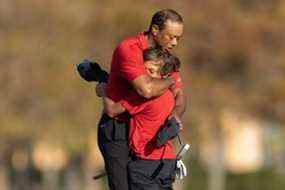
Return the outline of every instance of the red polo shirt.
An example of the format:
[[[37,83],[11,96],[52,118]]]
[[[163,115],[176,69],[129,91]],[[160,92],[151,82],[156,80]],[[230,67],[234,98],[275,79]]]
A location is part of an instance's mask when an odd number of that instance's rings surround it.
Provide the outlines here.
[[[156,135],[159,130],[166,120],[174,108],[175,102],[173,94],[169,89],[164,94],[158,97],[151,99],[146,99],[139,97],[139,95],[133,92],[129,94],[126,100],[121,101],[122,106],[129,112],[131,116],[130,123],[130,128],[129,141],[130,147],[137,157],[144,159],[156,160],[163,159],[175,159],[176,157],[173,145],[171,141],[168,141],[165,145],[160,148],[156,148]]]
[[[130,82],[136,78],[141,75],[147,74],[144,66],[143,57],[143,51],[148,48],[147,37],[142,33],[136,36],[128,38],[123,41],[118,45],[113,54],[110,73],[107,90],[107,94],[109,98],[116,102],[124,98],[129,91],[132,87]]]
[[[129,112],[132,116],[130,123],[131,128],[130,131],[130,144],[140,158],[155,159],[167,158],[172,159],[176,157],[173,151],[173,146],[170,141],[163,147],[157,150],[150,139],[153,138],[172,110],[175,104],[173,95],[168,89],[162,96],[148,100],[139,96],[133,89],[130,82],[139,76],[147,74],[143,60],[143,51],[148,48],[147,37],[142,33],[137,36],[128,38],[118,45],[113,54],[109,79],[107,89],[107,96],[116,102],[121,101],[123,105]],[[178,73],[173,75],[176,80],[176,86],[181,88],[179,81],[181,81]],[[127,119],[122,115],[117,119],[124,120]]]
[[[144,64],[143,57],[143,51],[148,48],[148,44],[147,37],[144,33],[140,33],[138,36],[130,37],[124,40],[118,45],[113,54],[110,73],[108,82],[107,91],[107,96],[117,103],[119,101],[125,98],[130,91],[134,91],[130,83],[132,81],[139,76],[147,74]],[[173,75],[176,80],[176,87],[180,88],[182,83],[178,72],[173,74]]]
[[[130,83],[133,80],[137,77],[141,75],[147,74],[144,66],[143,57],[143,51],[148,48],[147,36],[142,33],[138,35],[133,37],[130,37],[124,40],[118,45],[113,54],[110,73],[109,78],[107,89],[107,96],[115,102],[117,102],[125,98],[130,91],[134,91]],[[117,117],[117,119],[125,121],[129,118],[124,114],[122,114]]]

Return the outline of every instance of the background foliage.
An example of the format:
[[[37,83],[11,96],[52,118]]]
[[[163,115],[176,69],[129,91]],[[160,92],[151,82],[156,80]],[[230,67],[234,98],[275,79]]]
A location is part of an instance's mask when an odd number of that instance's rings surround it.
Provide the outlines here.
[[[201,143],[208,139],[218,139],[221,130],[220,119],[225,109],[245,114],[262,121],[278,125],[278,129],[284,136],[285,108],[285,27],[284,23],[285,13],[285,0],[279,0],[183,0],[179,1],[161,0],[134,1],[128,0],[120,1],[110,0],[106,1],[82,0],[51,0],[47,1],[27,0],[0,0],[0,61],[1,65],[0,76],[0,160],[6,166],[10,159],[9,155],[18,147],[33,147],[36,142],[41,141],[59,145],[65,150],[71,158],[84,156],[89,150],[88,146],[90,134],[96,133],[96,125],[101,113],[101,102],[94,94],[94,84],[89,84],[81,80],[75,70],[75,64],[80,62],[83,58],[91,58],[102,64],[105,68],[109,70],[113,48],[124,38],[147,29],[152,15],[156,11],[163,8],[173,8],[183,15],[185,26],[185,31],[176,52],[183,64],[181,71],[185,89],[188,97],[188,109],[184,118],[184,139],[193,144],[191,175],[188,189],[205,189],[206,170],[199,161],[199,148]],[[276,174],[272,168],[265,171],[259,171],[255,174],[242,176],[228,174],[225,189],[282,189],[282,184],[278,180],[281,174]],[[274,186],[259,184],[274,184],[278,184]],[[203,122],[209,123],[204,127]]]

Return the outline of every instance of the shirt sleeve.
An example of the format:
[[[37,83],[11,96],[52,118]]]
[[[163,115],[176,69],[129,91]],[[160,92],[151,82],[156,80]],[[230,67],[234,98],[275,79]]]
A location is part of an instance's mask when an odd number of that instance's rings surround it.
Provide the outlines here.
[[[175,79],[175,87],[179,89],[183,88],[183,85],[180,74],[179,72],[174,72],[170,75]]]
[[[117,50],[119,60],[117,61],[120,61],[118,69],[119,69],[119,74],[128,81],[130,82],[142,75],[148,74],[147,73],[144,65],[142,51],[137,45],[130,45],[128,46],[124,45],[120,45]]]
[[[140,96],[135,92],[131,91],[125,98],[119,101],[120,104],[128,111],[130,115],[134,115],[142,111],[143,111],[146,106],[146,103],[147,99],[143,98]]]

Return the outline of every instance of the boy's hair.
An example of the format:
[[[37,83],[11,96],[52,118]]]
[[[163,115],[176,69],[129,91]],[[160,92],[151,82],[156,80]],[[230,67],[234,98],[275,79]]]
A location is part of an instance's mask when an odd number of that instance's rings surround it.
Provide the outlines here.
[[[181,64],[179,58],[165,51],[161,48],[157,47],[153,48],[149,48],[143,51],[143,57],[144,61],[155,60],[162,60],[164,63],[161,69],[161,75],[164,76],[172,73],[173,72],[177,72],[179,69]]]
[[[165,56],[165,52],[160,48],[156,48],[158,47],[154,48],[149,48],[143,51],[143,57],[144,61],[155,60],[159,60],[160,58],[163,62]]]
[[[164,57],[164,64],[161,70],[161,75],[166,75],[170,74],[174,72],[178,72],[181,65],[181,63],[178,57],[175,56],[169,53],[166,53]]]

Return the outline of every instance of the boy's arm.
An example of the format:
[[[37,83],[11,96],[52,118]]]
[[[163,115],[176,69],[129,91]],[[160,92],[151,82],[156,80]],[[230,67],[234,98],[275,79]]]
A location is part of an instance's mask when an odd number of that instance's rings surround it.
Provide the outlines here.
[[[187,102],[186,97],[183,90],[183,86],[181,78],[179,72],[176,72],[172,73],[172,76],[175,80],[175,85],[173,85],[171,89],[174,95],[175,99],[175,106],[169,118],[174,117],[178,120],[177,121],[181,122],[181,119],[186,109],[186,106]]]
[[[176,89],[174,90],[175,96],[175,106],[170,117],[174,117],[179,121],[181,121],[181,119],[186,109],[187,100],[185,95],[184,94],[183,89]]]
[[[114,117],[126,111],[126,109],[120,104],[122,103],[117,102],[117,103],[112,100],[106,96],[106,90],[107,84],[105,83],[100,83],[96,85],[96,94],[100,97],[102,97],[104,109],[104,113],[108,114],[110,117]]]
[[[110,117],[114,117],[126,111],[126,109],[119,103],[115,103],[114,101],[107,97],[102,97],[103,99],[104,108],[104,112],[108,114]]]
[[[120,102],[115,102],[111,99],[106,96],[106,90],[107,84],[105,83],[100,83],[96,85],[96,92],[97,96],[102,97],[104,109],[104,113],[108,114],[110,117],[114,117],[122,113],[127,111],[130,115],[133,115],[140,112],[145,108],[146,104],[143,104],[148,100],[143,98],[138,94],[134,91],[130,91],[128,95],[125,99],[118,101]]]

